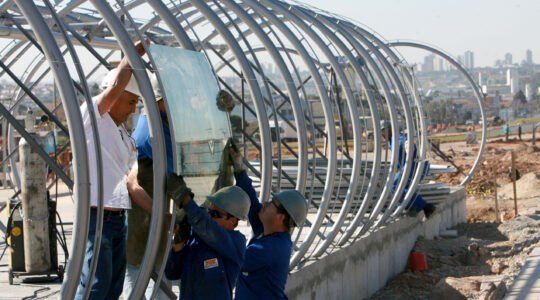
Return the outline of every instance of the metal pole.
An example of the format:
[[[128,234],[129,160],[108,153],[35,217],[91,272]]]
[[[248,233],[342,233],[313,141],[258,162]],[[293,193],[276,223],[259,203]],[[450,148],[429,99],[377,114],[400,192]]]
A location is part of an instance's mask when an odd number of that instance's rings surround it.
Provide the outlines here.
[[[46,167],[45,163],[25,139],[20,139],[19,148],[22,178],[21,189],[23,225],[25,271],[29,273],[36,273],[49,271],[51,268],[51,259],[49,241],[49,226],[48,222],[49,218],[48,209],[46,187]],[[32,139],[39,140],[39,137],[35,134],[31,134]]]

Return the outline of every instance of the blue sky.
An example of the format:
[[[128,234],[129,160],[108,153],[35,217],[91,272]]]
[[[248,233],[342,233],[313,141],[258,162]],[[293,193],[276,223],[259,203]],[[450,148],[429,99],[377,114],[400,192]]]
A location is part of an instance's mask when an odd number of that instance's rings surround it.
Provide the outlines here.
[[[468,50],[475,52],[475,66],[493,66],[495,59],[502,59],[507,52],[512,53],[514,62],[521,62],[525,57],[525,52],[528,48],[533,51],[533,59],[536,63],[540,63],[540,40],[537,35],[540,28],[540,0],[406,0],[373,0],[369,1],[357,0],[307,0],[302,2],[324,10],[348,17],[368,26],[388,40],[405,39],[420,41],[439,47],[456,57]],[[412,63],[421,61],[426,52],[404,50],[404,56]]]

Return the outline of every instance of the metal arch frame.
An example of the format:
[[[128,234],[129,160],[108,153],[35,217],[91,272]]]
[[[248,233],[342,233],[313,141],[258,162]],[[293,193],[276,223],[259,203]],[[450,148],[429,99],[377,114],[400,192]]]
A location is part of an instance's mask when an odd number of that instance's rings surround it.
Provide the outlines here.
[[[327,180],[324,192],[317,213],[316,220],[311,227],[307,237],[302,243],[297,251],[291,256],[290,269],[294,268],[300,261],[303,256],[309,249],[310,244],[315,238],[318,229],[321,225],[327,207],[330,202],[330,197],[335,183],[331,180]],[[336,132],[332,113],[330,118],[326,119],[327,128],[329,132],[330,139],[329,164],[326,175],[326,178],[332,178],[336,172],[336,153],[331,150],[337,149],[336,136]],[[283,9],[274,3],[268,3],[267,1],[263,1],[268,6],[283,12]],[[260,8],[259,3],[254,3],[253,1],[249,1],[253,6],[249,5],[253,8],[255,7]],[[326,106],[328,107],[330,103],[329,99],[327,97]],[[334,60],[333,60],[336,68],[338,63]],[[275,23],[277,18],[272,18]],[[325,115],[330,115],[326,111],[325,110]],[[332,108],[329,108],[328,112],[331,112]],[[298,25],[304,24],[299,21]],[[312,38],[316,36],[314,33],[312,37]],[[300,48],[305,51],[304,47]],[[280,22],[283,26],[285,25]]]
[[[468,72],[459,62],[443,51],[427,45],[411,41],[399,40],[397,41],[392,41],[388,43],[388,47],[410,47],[422,49],[433,53],[440,56],[448,61],[462,73],[470,84],[475,94],[477,103],[479,106],[481,115],[484,121],[486,118],[484,103],[484,99],[481,92],[481,89]],[[470,180],[480,161],[484,151],[487,138],[487,129],[486,122],[483,122],[482,127],[482,140],[476,160],[466,177],[462,181],[459,185],[463,186]]]
[[[75,176],[74,183],[75,199],[77,199],[75,206],[77,212],[74,219],[74,229],[75,235],[72,242],[72,258],[66,269],[66,277],[73,276],[73,273],[78,274],[77,279],[82,271],[82,260],[84,257],[84,247],[76,247],[79,245],[85,243],[88,234],[89,216],[90,211],[89,207],[90,189],[86,143],[84,139],[85,134],[82,124],[82,120],[77,103],[69,99],[76,99],[75,89],[71,83],[71,79],[65,64],[59,63],[52,63],[51,67],[53,74],[57,81],[63,105],[66,109],[68,126],[72,140]],[[47,26],[33,3],[29,1],[17,0],[17,5],[22,9],[24,14],[33,28],[39,41],[44,47],[44,53],[49,62],[64,62],[63,58]],[[82,258],[74,261],[73,256]],[[65,295],[62,291],[66,291],[62,288],[61,294]]]
[[[230,32],[228,31],[223,23],[215,13],[202,0],[193,0],[192,3],[215,27],[220,33],[238,60],[242,70],[246,77],[246,81],[251,90],[258,118],[258,123],[261,133],[262,145],[261,154],[262,159],[261,164],[261,185],[262,183],[260,198],[263,202],[267,201],[270,195],[272,174],[271,149],[270,131],[264,107],[264,100],[261,91],[259,90],[257,80],[249,64],[240,47]]]
[[[337,77],[344,89],[351,119],[353,125],[353,130],[355,150],[355,156],[352,165],[352,171],[347,194],[341,210],[347,209],[355,195],[357,188],[358,179],[360,168],[361,157],[360,134],[358,130],[359,126],[359,118],[358,111],[356,107],[356,102],[347,78],[331,51],[317,34],[305,22],[299,15],[295,15],[293,11],[288,9],[276,2],[276,5],[269,5],[268,1],[261,1],[285,16],[300,27],[316,44],[323,52],[332,67],[337,74]],[[320,227],[329,202],[325,206],[321,202],[315,222],[311,228],[308,236],[301,245],[298,250],[291,259],[291,269],[296,266],[304,255],[308,251],[311,244],[315,238]],[[344,221],[344,214],[341,214],[341,221]],[[327,181],[329,176],[333,174],[327,174]],[[318,249],[324,249],[324,243],[322,247]]]
[[[347,194],[341,210],[336,221],[330,230],[323,243],[315,249],[313,256],[317,257],[321,256],[330,245],[339,231],[349,211],[357,189],[358,177],[361,160],[361,136],[359,130],[359,117],[356,107],[350,110],[352,113],[353,129],[355,156],[352,173],[353,175],[350,181],[349,190]],[[361,81],[364,86],[368,86],[366,77],[359,63],[341,40],[326,27],[315,18],[306,13],[304,17],[323,33],[332,40],[341,51],[348,59],[350,64],[352,64],[354,69],[359,76]],[[367,97],[370,107],[375,107],[375,100],[372,92],[367,88]],[[373,118],[378,121],[379,116],[377,109],[370,109]],[[376,176],[370,178],[370,184],[374,183]],[[379,153],[375,152],[377,157]]]
[[[397,96],[400,100],[401,106],[405,113],[406,128],[410,136],[414,136],[414,129],[412,125],[412,118],[409,105],[405,95],[406,93],[399,79],[386,59],[378,50],[364,35],[358,34],[341,26],[338,21],[330,22],[342,30],[342,32],[347,32],[352,40],[355,37],[359,39],[358,47],[360,43],[366,46],[382,65],[385,72],[390,78],[390,83],[397,88]],[[356,239],[372,227],[373,223],[383,208],[386,203],[392,203],[401,197],[405,185],[405,181],[412,166],[411,155],[407,155],[412,152],[413,143],[409,143],[409,149],[407,149],[405,161],[401,178],[395,191],[388,190],[395,194],[389,199],[381,198],[376,204],[367,220],[356,235]],[[392,125],[392,131],[396,133],[392,137],[392,145],[399,145],[399,125],[396,121],[396,126]],[[384,76],[380,70],[374,68],[375,74],[380,77],[381,82],[384,82]],[[387,180],[394,181],[395,171],[392,167],[392,171],[388,175]],[[398,156],[399,152],[399,148],[394,147],[391,154]],[[390,93],[385,96],[388,97],[393,94]],[[399,157],[396,157],[396,164]],[[348,234],[343,237],[348,238]],[[395,162],[392,160],[391,165]],[[392,114],[391,119],[392,122]]]
[[[245,135],[262,152],[261,173],[251,169],[262,179],[261,201],[266,201],[272,188],[274,165],[277,170],[277,188],[283,177],[289,179],[296,189],[314,196],[314,183],[319,184],[323,175],[317,164],[326,172],[326,181],[316,187],[323,189],[320,204],[310,197],[310,208],[317,208],[317,213],[313,223],[308,222],[297,231],[291,264],[291,269],[301,266],[304,261],[321,256],[345,244],[354,242],[362,235],[401,215],[419,182],[421,166],[414,170],[412,152],[407,150],[401,179],[392,196],[391,187],[398,159],[397,148],[392,151],[389,165],[381,162],[380,111],[388,109],[393,129],[398,132],[398,112],[404,118],[409,136],[408,150],[419,144],[419,167],[424,163],[426,147],[425,119],[422,101],[415,87],[414,75],[408,71],[392,47],[405,46],[402,42],[388,43],[351,21],[298,5],[276,0],[255,1],[251,0],[194,0],[168,6],[159,0],[145,1],[158,13],[147,21],[135,23],[131,17],[131,9],[143,4],[142,0],[132,1],[124,6],[118,1],[113,10],[105,0],[90,0],[101,16],[90,16],[75,10],[85,0],[76,0],[54,8],[50,15],[38,18],[50,25],[56,14],[62,17],[70,34],[46,28],[48,43],[71,41],[85,47],[90,51],[95,47],[129,51],[132,46],[130,36],[146,33],[162,43],[205,52],[216,74],[227,65],[242,79],[246,78],[256,108],[250,111],[257,117],[262,136],[260,143]],[[293,109],[294,125],[299,143],[298,152],[294,152],[284,141],[278,140],[278,152],[285,146],[298,160],[296,183],[288,177],[294,169],[280,170],[282,158],[272,154],[273,145],[268,124],[270,118],[277,121],[281,105],[275,104],[268,95],[277,91]],[[334,97],[338,96],[338,88],[344,89],[346,103],[353,130],[354,157],[347,157],[351,173],[344,175],[344,158],[338,162],[338,152],[345,154],[338,144],[334,122]],[[10,13],[15,12],[11,23],[0,27],[0,32],[11,33],[7,38],[24,39],[45,34],[31,26],[22,29],[21,24],[27,26],[28,16],[19,17],[21,0],[0,3],[0,9],[10,18]],[[321,153],[313,139],[308,146],[306,125],[319,134],[322,125],[315,124],[305,84],[314,84],[328,133],[323,135],[329,140],[330,152],[326,155]],[[359,118],[368,114],[359,114],[368,106],[373,124],[375,153],[370,172],[368,159],[362,160],[362,139]],[[137,287],[129,298],[134,299],[140,297],[149,280],[149,274],[156,258],[156,251],[148,245]],[[3,51],[2,62],[10,60],[6,70],[16,65],[22,53],[32,45],[23,41],[9,45]],[[130,63],[139,62],[133,73],[147,98],[151,95],[142,60],[132,52],[128,57]],[[260,66],[263,51],[277,67],[281,77],[272,81]],[[469,180],[482,155],[486,133],[483,123],[483,142],[476,162],[462,184]],[[367,102],[356,103],[357,87],[365,87]],[[290,56],[295,53],[309,70],[307,79],[302,79],[299,60]],[[407,193],[403,196],[406,180],[411,171],[415,173]],[[120,16],[126,17],[132,24],[127,28],[117,22]],[[47,7],[32,5],[37,14],[46,14]],[[347,67],[343,67],[335,55],[347,58]],[[361,169],[366,177],[371,174],[369,181],[359,182]],[[90,74],[102,65],[107,66],[97,53],[98,65]],[[330,65],[335,71],[336,76],[327,77]],[[208,22],[214,27],[208,33],[203,26]],[[160,213],[152,217],[152,226],[157,224]],[[468,76],[478,97],[480,90]],[[311,144],[313,152],[312,161],[308,158]],[[234,61],[240,66],[239,71],[230,64]],[[199,39],[199,31],[205,31],[203,40]],[[70,265],[81,257],[73,255]],[[397,144],[398,136],[394,135],[391,142]],[[169,30],[158,25],[163,20]],[[481,95],[478,99],[484,117]],[[206,53],[207,48],[214,51],[213,56]],[[118,47],[115,40],[119,40],[122,47]],[[222,78],[217,78],[228,88]],[[151,122],[157,116],[149,116]],[[306,103],[306,112],[301,106]],[[8,27],[16,25],[18,30]]]
[[[255,35],[261,40],[273,59],[277,65],[285,83],[288,91],[291,105],[295,119],[296,130],[299,143],[299,161],[297,171],[296,189],[300,191],[303,195],[305,188],[307,173],[307,135],[305,129],[306,128],[300,101],[301,101],[295,86],[292,85],[293,81],[292,77],[286,66],[284,61],[279,52],[252,17],[248,14],[237,4],[230,0],[223,0],[229,8],[233,10],[237,16],[241,19],[253,30]]]
[[[75,66],[78,77],[83,86],[83,90],[87,107],[91,121],[91,126],[94,143],[94,148],[97,165],[97,201],[97,218],[94,240],[94,254],[91,260],[90,269],[86,283],[83,298],[87,299],[90,293],[91,286],[95,273],[99,256],[101,242],[103,223],[104,206],[103,193],[103,167],[99,135],[95,112],[87,82],[86,82],[80,61],[71,41],[68,37],[64,24],[56,13],[48,0],[44,0],[52,15],[56,24],[60,29],[65,40],[66,44]]]
[[[417,136],[412,121],[412,117],[411,110],[406,99],[403,96],[406,92],[400,80],[392,67],[386,60],[382,58],[380,53],[377,48],[382,49],[393,61],[395,66],[399,61],[396,55],[381,41],[373,34],[364,29],[357,26],[352,26],[347,22],[343,22],[348,28],[346,30],[365,41],[365,43],[370,44],[368,38],[373,44],[369,49],[378,56],[383,62],[383,64],[392,81],[398,88],[402,105],[405,110],[408,136],[409,140]],[[380,218],[375,221],[374,227],[380,226],[386,219],[389,213],[393,211],[395,207],[400,201],[405,207],[414,193],[416,185],[411,185],[408,191],[410,196],[402,198],[403,192],[409,178],[409,175],[412,170],[412,161],[417,158],[412,157],[413,149],[413,143],[408,143],[408,147],[404,164],[404,168],[394,196],[390,202],[389,206]],[[421,140],[419,159],[423,169],[423,161],[425,154],[425,141]],[[415,91],[410,89],[412,85],[409,89],[415,101],[417,107],[421,107],[421,100],[416,97]],[[417,173],[418,179],[413,177],[413,181],[419,181],[420,173]],[[393,216],[397,215],[402,211],[401,207]],[[420,115],[421,123],[424,122],[422,112]],[[374,222],[374,217],[370,217],[370,222]],[[361,231],[357,236],[359,237],[364,232]],[[425,127],[419,128],[425,132]],[[339,25],[340,23],[335,20],[333,21]]]
[[[284,176],[290,180],[293,184],[297,185],[297,189],[303,190],[303,186],[305,186],[305,174],[307,171],[307,167],[302,165],[302,160],[307,161],[307,158],[302,159],[302,152],[306,152],[307,157],[307,150],[303,150],[301,144],[299,148],[300,150],[300,162],[299,167],[297,173],[297,178],[299,178],[296,183],[285,173],[281,169],[281,145],[282,141],[279,137],[279,131],[277,140],[278,142],[278,161],[274,162],[272,158],[272,164],[276,166],[279,174],[283,173]],[[201,45],[205,45],[209,44],[210,40],[217,36],[219,32],[215,30],[205,38],[201,43]],[[265,102],[267,102],[272,109],[272,114],[270,114],[274,116],[274,122],[277,122],[277,112],[274,107],[274,103],[269,100]],[[205,21],[204,16],[190,22],[190,27],[194,26]],[[246,41],[247,51],[244,51],[244,55],[250,53],[254,57],[255,61],[257,60],[254,55],[254,51]],[[235,28],[237,19],[231,22],[225,23],[225,27],[234,26]],[[268,93],[271,93],[267,85],[268,83],[265,76],[262,74],[264,80],[263,82]],[[181,5],[181,8],[186,8],[192,6],[190,2],[186,2]],[[239,31],[239,37],[235,40],[241,40],[246,36]],[[261,68],[253,65],[253,63],[250,63],[255,70],[260,73]],[[226,62],[216,69],[216,73],[222,67],[226,66],[228,64]],[[216,14],[223,14],[227,15],[227,13],[223,11],[217,11]],[[277,178],[278,182],[277,185],[279,190],[281,176]],[[232,55],[234,56],[228,60],[229,62],[236,60],[236,56]],[[292,104],[293,110],[294,114],[294,104]],[[299,141],[306,138],[299,138]],[[257,117],[257,112],[253,114]],[[256,145],[256,146],[260,148],[260,145]],[[269,46],[273,44],[266,44]],[[239,74],[240,78],[242,76]],[[300,133],[302,130],[300,128]]]

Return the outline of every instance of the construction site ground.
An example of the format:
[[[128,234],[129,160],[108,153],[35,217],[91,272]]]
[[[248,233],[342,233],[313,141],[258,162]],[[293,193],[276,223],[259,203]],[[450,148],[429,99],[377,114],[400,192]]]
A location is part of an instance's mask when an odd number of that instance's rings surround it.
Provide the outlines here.
[[[412,271],[408,268],[388,282],[386,286],[375,294],[371,299],[502,299],[540,239],[540,148],[532,145],[531,141],[520,141],[514,136],[507,142],[500,138],[488,141],[482,160],[477,169],[472,180],[466,185],[467,195],[467,223],[451,228],[457,232],[446,232],[446,236],[439,237],[434,240],[419,239],[413,249],[426,255],[428,270],[422,271]],[[467,173],[474,162],[479,149],[478,145],[469,146],[464,143],[441,144],[441,150]],[[517,217],[515,212],[512,180],[508,173],[512,162],[512,150],[515,154],[515,165],[521,176],[516,182],[517,194]],[[454,185],[459,185],[465,175],[458,173],[442,174],[439,179]],[[496,221],[495,187],[497,193],[500,222]]]

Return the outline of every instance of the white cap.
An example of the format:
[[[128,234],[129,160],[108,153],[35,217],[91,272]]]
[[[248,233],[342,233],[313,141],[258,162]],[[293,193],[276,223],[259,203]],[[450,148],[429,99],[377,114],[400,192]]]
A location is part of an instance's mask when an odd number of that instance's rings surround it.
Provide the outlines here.
[[[156,102],[161,100],[163,99],[163,95],[157,77],[155,73],[152,73],[148,72],[148,76],[149,76],[152,87],[156,100]]]
[[[117,72],[117,68],[116,68],[109,71],[104,78],[101,83],[100,88],[103,90],[110,86],[113,81],[115,77]],[[138,85],[135,79],[135,76],[132,74],[130,79],[126,87],[125,86],[125,91],[127,91],[136,95],[140,97],[141,95]]]

